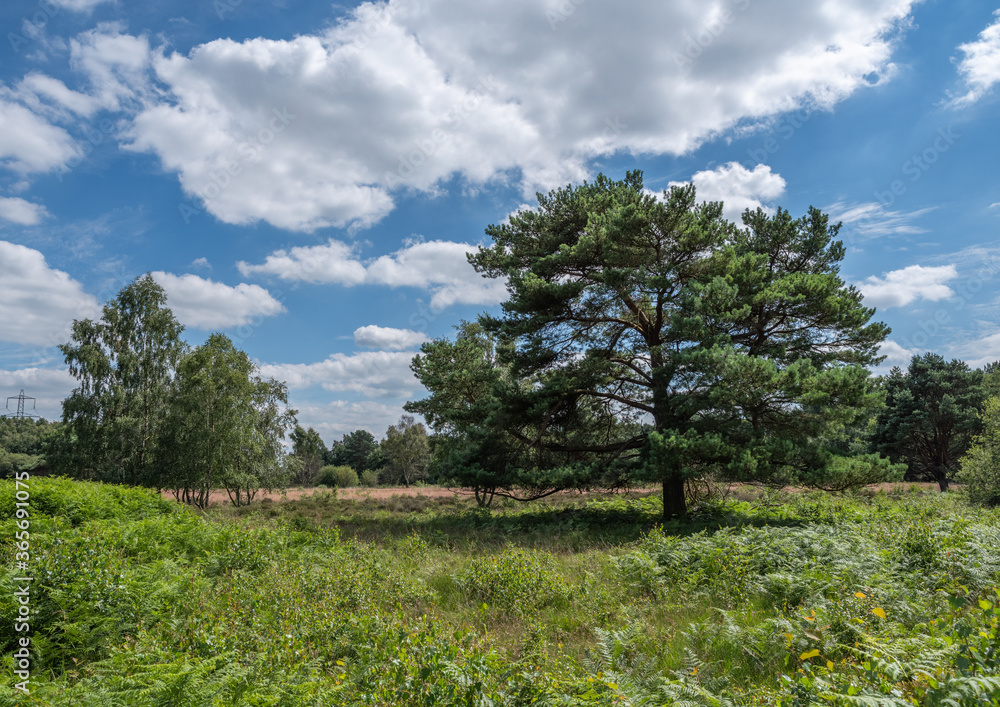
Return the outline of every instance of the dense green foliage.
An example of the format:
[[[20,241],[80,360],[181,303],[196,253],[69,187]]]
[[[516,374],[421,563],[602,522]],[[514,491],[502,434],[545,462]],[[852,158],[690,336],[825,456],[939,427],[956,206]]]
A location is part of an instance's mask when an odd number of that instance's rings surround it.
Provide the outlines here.
[[[14,478],[18,472],[32,471],[37,469],[42,463],[42,457],[40,456],[15,453],[10,453],[4,450],[0,449],[0,478]]]
[[[139,520],[154,516],[183,516],[185,512],[175,503],[147,490],[75,481],[58,477],[36,478],[29,482],[30,492],[31,522],[33,526],[37,520],[46,529],[51,522],[57,526],[64,522],[74,527],[92,520]],[[0,483],[0,518],[4,519],[5,540],[9,539],[12,521],[15,517],[15,484],[11,482]]]
[[[830,425],[849,423],[868,405],[871,391],[866,366],[878,361],[877,348],[889,331],[883,324],[870,322],[875,310],[863,306],[861,293],[838,276],[845,250],[827,216],[814,209],[797,220],[780,208],[775,215],[746,211],[741,228],[723,219],[721,203],[697,204],[693,185],[672,188],[659,199],[644,189],[640,172],[631,172],[619,183],[600,175],[595,182],[538,195],[539,204],[485,230],[494,242],[469,258],[484,276],[507,279],[510,295],[501,317],[481,316],[481,325],[493,338],[500,371],[475,381],[496,403],[470,402],[456,412],[455,383],[442,373],[447,361],[469,354],[479,370],[479,351],[429,345],[413,368],[432,395],[419,411],[436,415],[445,428],[459,426],[473,407],[488,412],[469,433],[476,445],[491,444],[520,467],[538,468],[551,488],[606,483],[608,474],[630,483],[662,483],[665,517],[685,515],[685,480],[711,471],[731,479],[784,483],[818,483],[840,461],[824,441]],[[885,478],[890,466],[874,457],[856,462],[853,474]]]
[[[359,475],[368,470],[379,470],[384,464],[384,460],[379,443],[369,431],[360,429],[349,434],[345,434],[342,440],[333,442],[326,460],[328,464],[351,466]]]
[[[137,485],[152,484],[156,475],[158,430],[166,410],[166,397],[172,374],[186,348],[180,337],[183,328],[166,305],[166,294],[148,273],[121,290],[115,298],[104,305],[102,318],[96,322],[88,319],[73,321],[71,342],[60,346],[71,375],[77,379],[79,385],[63,403],[64,436],[47,457],[54,470],[81,478]]]
[[[955,495],[894,492],[851,496],[770,493],[694,506],[687,520],[655,525],[661,513],[659,498],[559,495],[530,506],[500,502],[492,511],[477,510],[468,499],[391,498],[350,501],[323,493],[299,501],[220,509],[203,518],[148,491],[57,479],[33,479],[31,487],[33,666],[31,696],[12,690],[14,520],[4,522],[0,633],[3,655],[0,703],[63,706],[461,705],[631,705],[990,704],[1000,699],[997,580],[1000,576],[999,512],[967,508]],[[1,482],[2,517],[13,517],[14,484]]]
[[[43,451],[53,438],[59,434],[60,425],[40,418],[28,418],[0,417],[0,478],[13,478],[17,472],[37,470],[44,467]]]
[[[416,423],[412,415],[403,415],[399,423],[389,427],[385,438],[379,446],[385,461],[382,474],[388,483],[401,483],[406,486],[426,478],[430,457],[430,448],[426,429],[422,423]]]
[[[51,422],[41,418],[29,418],[17,419],[13,417],[0,417],[0,448],[9,453],[37,456],[42,454],[47,442],[53,435],[58,434],[60,426],[58,422]]]
[[[973,436],[981,430],[979,414],[986,396],[983,371],[970,369],[965,362],[957,360],[947,361],[937,353],[913,356],[906,373],[895,367],[884,380],[885,404],[878,414],[872,438],[872,449],[908,466],[908,480],[935,481],[945,491],[959,467],[959,461],[968,448]]]
[[[180,338],[182,328],[166,304],[165,291],[148,274],[122,289],[104,308],[100,321],[74,320],[72,340],[59,348],[79,385],[64,402],[61,434],[49,438],[45,457],[54,472],[78,478],[174,490],[177,498],[206,508],[212,490],[224,488],[235,505],[249,503],[260,489],[283,488],[287,474],[297,468],[283,463],[281,443],[287,427],[295,423],[294,411],[287,410],[287,389],[284,383],[258,377],[256,366],[222,334],[212,334],[204,344],[191,351]]]
[[[516,387],[508,364],[500,361],[497,338],[488,334],[478,322],[462,322],[454,340],[442,338],[422,344],[421,354],[413,359],[411,367],[417,377],[432,394],[424,399],[405,403],[406,410],[422,414],[434,431],[434,458],[430,472],[437,478],[459,486],[473,489],[481,506],[489,506],[495,496],[524,499],[538,499],[581,480],[568,469],[561,475],[553,467],[554,455],[539,447],[531,445],[489,421],[503,419],[509,391]]]
[[[972,444],[961,461],[961,469],[956,479],[965,486],[971,502],[992,506],[1000,506],[1000,396],[995,395],[986,401],[982,418],[983,433],[973,438]]]
[[[305,429],[297,424],[289,437],[293,445],[292,453],[300,462],[297,466],[297,472],[290,482],[299,485],[311,485],[317,482],[327,451],[325,444],[317,431],[311,427]]]
[[[317,479],[318,485],[334,488],[346,488],[355,487],[360,484],[359,476],[355,470],[348,466],[340,465],[342,466],[327,465],[322,468]]]
[[[226,336],[216,333],[181,360],[169,390],[165,417],[159,429],[161,451],[155,486],[173,490],[178,499],[206,508],[212,489],[225,488],[233,505],[244,505],[252,500],[260,489],[284,488],[286,484],[280,465],[282,452],[280,444],[286,428],[294,422],[294,414],[287,410],[287,388],[283,383],[258,377],[256,367],[245,353],[235,348]]]

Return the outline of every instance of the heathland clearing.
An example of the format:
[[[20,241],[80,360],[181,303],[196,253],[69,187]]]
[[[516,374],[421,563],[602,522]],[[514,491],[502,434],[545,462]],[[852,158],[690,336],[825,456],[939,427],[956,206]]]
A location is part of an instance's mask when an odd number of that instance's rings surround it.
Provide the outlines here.
[[[5,660],[2,703],[48,705],[454,705],[773,704],[850,703],[861,697],[882,704],[978,704],[999,695],[996,587],[1000,578],[999,512],[969,508],[956,493],[893,490],[840,496],[812,492],[787,494],[744,489],[728,501],[700,502],[687,520],[661,524],[658,495],[562,494],[530,505],[501,500],[489,511],[456,494],[349,498],[322,491],[301,498],[196,512],[147,491],[60,479],[35,479],[32,491],[32,694],[15,693],[11,658]],[[0,598],[6,656],[14,653],[16,548],[11,540],[3,546],[5,588]],[[14,484],[2,482],[0,502],[6,518],[13,518]]]

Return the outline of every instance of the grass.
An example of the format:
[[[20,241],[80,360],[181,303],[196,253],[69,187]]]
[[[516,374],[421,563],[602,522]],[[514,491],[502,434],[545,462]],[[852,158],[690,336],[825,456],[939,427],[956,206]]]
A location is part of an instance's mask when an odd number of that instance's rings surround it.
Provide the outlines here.
[[[886,492],[846,496],[745,491],[723,502],[701,503],[687,521],[661,525],[657,496],[563,495],[526,505],[510,501],[484,512],[467,499],[403,497],[345,500],[323,490],[303,499],[194,513],[146,491],[53,479],[32,481],[32,694],[12,690],[15,604],[14,520],[4,521],[0,607],[3,683],[0,704],[71,705],[384,705],[843,704],[981,704],[1000,699],[997,587],[1000,570],[1000,515],[969,507],[958,494]],[[12,518],[13,490],[10,483],[0,486],[0,507]]]

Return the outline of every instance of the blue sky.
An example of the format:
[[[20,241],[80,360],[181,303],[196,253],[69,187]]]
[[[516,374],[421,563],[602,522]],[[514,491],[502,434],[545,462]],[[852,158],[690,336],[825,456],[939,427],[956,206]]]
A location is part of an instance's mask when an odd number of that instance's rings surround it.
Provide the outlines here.
[[[786,208],[797,216],[816,205],[841,222],[848,253],[841,272],[893,330],[883,349],[888,367],[928,349],[978,365],[999,359],[1000,187],[996,166],[1000,148],[1000,10],[996,3],[893,0],[728,0],[657,3],[590,0],[405,0],[355,5],[247,0],[130,3],[123,0],[7,0],[0,13],[0,395],[33,394],[40,414],[54,419],[73,384],[57,350],[74,318],[92,317],[119,288],[148,270],[162,284],[191,344],[223,330],[269,374],[287,381],[302,423],[318,428],[328,443],[359,427],[381,436],[402,412],[402,402],[423,395],[407,366],[422,340],[453,334],[453,326],[501,303],[504,283],[482,280],[464,261],[488,225],[536,202],[533,194],[604,173],[617,178],[638,167],[653,191],[692,180],[704,199],[722,200],[734,220],[745,207]]]

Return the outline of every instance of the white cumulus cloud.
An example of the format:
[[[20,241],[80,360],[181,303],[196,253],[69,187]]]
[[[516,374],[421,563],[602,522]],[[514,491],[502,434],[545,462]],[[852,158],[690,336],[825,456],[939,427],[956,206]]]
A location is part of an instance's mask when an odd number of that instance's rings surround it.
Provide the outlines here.
[[[508,295],[504,280],[484,278],[467,261],[466,255],[477,250],[473,245],[445,241],[429,241],[411,244],[392,254],[379,257],[367,267],[367,282],[393,286],[409,286],[427,289],[432,293],[431,306],[436,311],[455,304],[492,305],[504,301]]]
[[[0,165],[22,175],[48,172],[62,167],[79,152],[71,136],[62,128],[50,123],[21,104],[5,99],[0,90],[0,124],[3,128],[0,132]]]
[[[92,96],[69,89],[62,81],[39,73],[30,73],[18,83],[17,97],[37,113],[48,115],[55,118],[68,118],[72,113],[86,118],[94,114],[100,107],[100,101]]]
[[[431,241],[410,243],[397,251],[365,263],[360,260],[353,247],[331,238],[326,245],[293,248],[289,250],[279,250],[267,256],[264,263],[255,265],[241,261],[236,265],[243,275],[272,275],[283,279],[313,283],[326,283],[346,285],[375,284],[396,287],[406,286],[424,289],[431,293],[431,307],[437,311],[454,304],[493,305],[506,300],[507,293],[504,281],[484,278],[469,264],[466,255],[477,250],[473,245],[448,241]]]
[[[101,23],[95,28],[80,34],[70,42],[70,58],[72,67],[87,77],[90,83],[91,97],[106,109],[117,110],[130,105],[144,92],[149,81],[149,74],[152,57],[148,39],[123,33],[124,26],[119,23]]]
[[[0,218],[21,225],[38,225],[48,214],[44,206],[16,197],[11,198],[5,197],[0,197]]]
[[[374,223],[389,213],[401,192],[436,193],[455,176],[474,188],[495,179],[520,184],[525,195],[588,177],[594,157],[616,153],[681,155],[733,129],[762,124],[790,110],[827,108],[892,73],[892,45],[913,4],[913,0],[832,0],[822,3],[764,0],[732,3],[722,12],[718,3],[585,3],[563,18],[555,1],[521,0],[422,0],[418,2],[362,3],[329,31],[287,39],[217,40],[193,47],[187,54],[154,54],[152,65],[160,91],[149,93],[132,125],[130,149],[156,154],[193,200],[226,223],[245,224],[262,220],[292,231]],[[779,182],[761,169],[743,175],[730,168],[729,180],[748,194],[729,193],[735,208],[756,205]],[[87,64],[105,103],[116,101],[129,81],[97,61]],[[132,47],[121,47],[128,66],[139,67],[142,45],[137,37]],[[710,37],[691,57],[691,41],[708,29]],[[81,66],[88,54],[74,45]],[[489,27],[490,42],[482,42],[482,27]]]
[[[116,0],[49,0],[50,3],[59,7],[78,12],[88,12],[98,5],[109,2],[113,2]]]
[[[183,325],[203,329],[216,329],[254,323],[264,317],[279,314],[285,311],[285,307],[261,286],[242,283],[235,286],[230,286],[191,274],[179,275],[158,271],[152,273],[154,280],[162,286],[167,295],[167,305]]]
[[[287,382],[290,389],[304,389],[318,385],[330,392],[352,392],[371,398],[406,398],[422,388],[409,367],[414,354],[409,352],[371,351],[349,355],[336,352],[323,361],[309,364],[264,364],[260,366],[261,375]]]
[[[54,346],[68,341],[73,320],[100,317],[100,308],[95,297],[84,292],[81,284],[62,271],[49,267],[41,252],[21,245],[0,240],[0,300],[0,340],[23,345]]]
[[[311,427],[317,430],[327,446],[360,428],[367,430],[377,439],[384,438],[388,428],[398,422],[401,415],[405,414],[401,404],[390,404],[373,401],[350,401],[338,400],[323,404],[300,402],[293,399],[289,401],[298,412],[299,423],[304,427]]]
[[[958,71],[968,89],[966,93],[954,99],[952,103],[959,106],[972,104],[978,100],[1000,81],[1000,9],[995,14],[998,19],[980,33],[976,41],[960,45],[958,49],[964,53],[964,58],[958,63]]]
[[[961,358],[973,368],[981,368],[986,365],[1000,361],[1000,332],[995,332],[973,340],[964,342],[955,347],[960,351]]]
[[[354,341],[356,345],[365,348],[387,350],[400,350],[413,348],[428,340],[428,336],[423,333],[407,329],[388,328],[375,325],[368,325],[354,330]]]
[[[699,201],[720,201],[724,202],[723,213],[726,218],[738,224],[742,222],[741,216],[746,209],[755,210],[762,207],[771,214],[774,210],[768,205],[785,193],[786,181],[778,174],[772,172],[769,166],[761,164],[756,165],[753,170],[749,170],[735,161],[711,170],[699,171],[692,176],[691,181],[695,186],[696,196]],[[682,184],[673,181],[670,186]]]
[[[955,293],[945,283],[957,277],[957,268],[953,265],[931,267],[916,265],[912,265],[899,270],[884,273],[882,277],[872,276],[856,285],[863,292],[865,305],[886,308],[904,306],[918,299],[937,301],[951,297]]]
[[[891,340],[887,340],[881,344],[879,351],[880,355],[885,356],[885,359],[879,367],[881,369],[889,369],[897,366],[904,369],[908,366],[912,357],[921,352],[919,351],[905,348],[897,342]]]
[[[354,247],[331,238],[327,244],[318,246],[294,247],[289,250],[278,250],[268,255],[264,263],[256,265],[241,261],[237,263],[237,267],[243,276],[260,275],[272,275],[283,279],[311,283],[334,283],[351,286],[363,283],[366,278],[365,266],[357,259]]]

